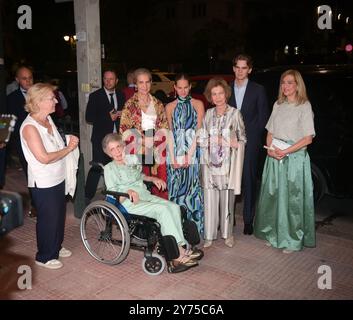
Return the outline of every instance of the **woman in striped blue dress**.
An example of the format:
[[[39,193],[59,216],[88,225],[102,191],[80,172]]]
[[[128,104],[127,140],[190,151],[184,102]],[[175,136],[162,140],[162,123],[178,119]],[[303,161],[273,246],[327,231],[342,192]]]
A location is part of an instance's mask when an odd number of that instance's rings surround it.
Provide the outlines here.
[[[177,98],[166,106],[166,113],[169,126],[171,133],[168,145],[168,164],[167,169],[168,179],[167,179],[169,199],[186,209],[188,218],[194,221],[197,225],[199,233],[203,234],[204,217],[202,189],[201,191],[199,174],[200,170],[200,150],[196,143],[196,131],[201,128],[204,115],[204,106],[202,101],[195,99],[190,96],[191,85],[188,76],[184,74],[180,74],[176,76],[174,88],[177,95]]]

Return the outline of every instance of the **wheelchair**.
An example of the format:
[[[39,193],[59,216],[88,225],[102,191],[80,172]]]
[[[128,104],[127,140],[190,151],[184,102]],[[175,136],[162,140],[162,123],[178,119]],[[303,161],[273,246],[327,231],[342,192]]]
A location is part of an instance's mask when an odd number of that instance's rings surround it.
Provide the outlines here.
[[[179,257],[179,249],[174,237],[170,235],[162,236],[159,223],[155,219],[143,216],[130,214],[126,210],[120,203],[120,197],[130,197],[126,193],[103,191],[102,193],[106,196],[104,200],[98,200],[94,201],[87,206],[84,211],[81,219],[80,228],[81,238],[86,249],[93,258],[102,263],[110,265],[116,265],[121,263],[125,260],[129,253],[130,248],[143,251],[144,255],[142,262],[142,270],[149,275],[158,275],[162,273],[167,266],[168,272],[173,273],[184,271],[188,269],[177,269],[173,264],[173,260]],[[195,249],[196,245],[200,243],[200,237],[195,222],[188,220],[185,208],[181,207],[182,217],[182,224],[184,236],[191,248],[200,252],[202,259],[203,253],[200,249]]]

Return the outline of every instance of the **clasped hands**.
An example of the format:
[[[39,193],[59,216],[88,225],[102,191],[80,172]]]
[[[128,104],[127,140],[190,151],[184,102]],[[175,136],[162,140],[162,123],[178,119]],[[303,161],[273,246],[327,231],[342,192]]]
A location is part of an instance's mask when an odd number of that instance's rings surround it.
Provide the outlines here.
[[[173,160],[172,166],[174,169],[185,168],[189,167],[190,163],[191,165],[192,158],[189,154],[185,154],[185,155],[177,157],[178,158]]]
[[[288,152],[287,152],[276,147],[272,146],[270,150],[269,148],[267,151],[267,154],[271,157],[276,159],[277,160],[281,160],[288,155]]]

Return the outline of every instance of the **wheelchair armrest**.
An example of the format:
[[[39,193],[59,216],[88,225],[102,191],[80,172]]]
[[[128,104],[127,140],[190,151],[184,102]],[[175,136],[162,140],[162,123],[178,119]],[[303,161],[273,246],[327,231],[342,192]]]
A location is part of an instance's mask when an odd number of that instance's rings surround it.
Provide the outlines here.
[[[103,193],[101,194],[108,195],[112,196],[118,200],[120,198],[118,197],[123,197],[130,198],[129,194],[128,193],[116,192],[106,190],[101,192]]]

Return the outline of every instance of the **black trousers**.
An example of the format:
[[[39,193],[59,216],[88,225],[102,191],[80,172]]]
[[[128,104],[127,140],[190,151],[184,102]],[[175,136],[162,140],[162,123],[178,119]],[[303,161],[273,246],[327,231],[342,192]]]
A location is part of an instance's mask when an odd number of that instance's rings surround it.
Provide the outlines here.
[[[244,161],[243,169],[242,184],[242,192],[244,196],[243,218],[244,224],[252,224],[255,214],[256,192],[257,175],[258,167],[258,160],[260,152],[261,146],[256,143],[251,143],[248,145],[246,145]]]
[[[38,251],[36,255],[36,260],[43,263],[53,259],[57,259],[64,238],[64,234],[66,211],[65,186],[65,180],[63,182],[53,187],[47,188],[31,188],[32,195],[35,207],[37,210],[37,222],[36,226],[37,246]]]
[[[98,184],[101,176],[103,172],[101,167],[98,167],[92,166],[89,171],[87,177],[85,188],[85,196],[87,200],[90,200],[95,196]],[[104,165],[105,165],[112,160],[102,151],[101,145],[94,144],[92,145],[93,155],[92,160],[95,162],[100,163]]]

